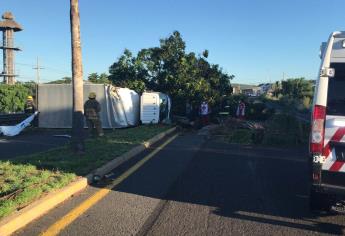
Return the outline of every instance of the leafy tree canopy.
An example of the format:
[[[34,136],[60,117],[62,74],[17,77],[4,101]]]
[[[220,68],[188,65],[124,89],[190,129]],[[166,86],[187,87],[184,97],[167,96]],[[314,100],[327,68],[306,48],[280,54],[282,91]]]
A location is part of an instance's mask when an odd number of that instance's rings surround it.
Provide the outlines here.
[[[70,77],[63,77],[62,79],[49,82],[46,84],[70,84],[72,82],[72,78]]]
[[[28,95],[33,95],[28,87],[24,85],[20,84],[12,85],[1,84],[0,87],[0,114],[2,113],[21,112],[24,110],[24,106]]]
[[[128,87],[140,93],[146,90],[151,90],[163,92],[168,94],[173,98],[175,112],[180,113],[184,112],[184,106],[187,101],[198,105],[203,100],[207,100],[212,105],[219,103],[223,95],[228,95],[232,92],[230,81],[235,76],[225,73],[219,65],[209,63],[207,60],[209,53],[208,49],[202,52],[202,56],[198,56],[193,52],[186,52],[186,45],[178,31],[175,31],[169,36],[160,40],[160,47],[147,48],[140,50],[135,57],[130,50],[126,49],[116,62],[111,65],[109,69],[109,80],[117,86]]]
[[[313,94],[313,82],[302,77],[300,78],[291,78],[280,82],[278,81],[275,83],[273,87],[275,96],[281,95],[293,98],[302,99],[306,97],[312,98]]]
[[[108,84],[111,82],[108,79],[108,75],[105,73],[101,73],[103,74],[98,75],[98,73],[91,73],[88,77],[88,81],[93,83],[100,84]]]

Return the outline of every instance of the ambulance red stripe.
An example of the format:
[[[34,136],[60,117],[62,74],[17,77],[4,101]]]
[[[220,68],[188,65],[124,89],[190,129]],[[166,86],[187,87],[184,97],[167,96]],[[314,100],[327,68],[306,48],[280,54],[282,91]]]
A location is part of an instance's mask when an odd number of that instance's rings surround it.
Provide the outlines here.
[[[344,162],[337,161],[334,163],[333,164],[330,168],[329,170],[332,171],[336,172],[340,170],[344,164]]]
[[[343,127],[338,129],[330,140],[324,148],[323,150],[323,154],[327,159],[331,151],[330,145],[330,141],[333,141],[338,142],[342,139],[345,134],[345,127]]]

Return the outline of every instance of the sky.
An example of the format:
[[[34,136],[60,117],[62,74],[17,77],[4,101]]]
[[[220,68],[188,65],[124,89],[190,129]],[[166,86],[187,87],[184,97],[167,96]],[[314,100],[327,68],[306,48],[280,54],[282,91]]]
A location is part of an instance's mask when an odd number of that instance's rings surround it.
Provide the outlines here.
[[[84,77],[93,72],[101,73],[108,72],[109,66],[117,60],[126,47],[134,53],[143,48],[159,46],[159,39],[167,37],[176,29],[180,32],[187,45],[186,51],[200,53],[205,49],[209,49],[209,62],[220,65],[226,73],[235,75],[234,83],[255,84],[279,80],[283,78],[302,77],[313,80],[318,72],[320,60],[318,55],[321,42],[327,40],[331,32],[345,29],[345,0],[147,0],[99,0],[95,1],[80,0],[81,34]],[[42,83],[71,75],[71,63],[69,5],[69,0],[0,0],[0,13],[11,11],[24,30],[16,34],[16,43],[23,51],[16,53],[16,69],[20,76],[19,81],[36,80],[36,72],[33,68],[38,56],[40,65],[45,68],[40,71]]]

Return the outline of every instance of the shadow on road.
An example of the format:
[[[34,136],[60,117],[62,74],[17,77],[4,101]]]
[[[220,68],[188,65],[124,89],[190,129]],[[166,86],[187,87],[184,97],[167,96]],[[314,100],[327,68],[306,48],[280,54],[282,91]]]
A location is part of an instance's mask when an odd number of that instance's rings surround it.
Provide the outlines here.
[[[12,159],[12,158],[23,155],[27,155],[39,152],[45,151],[62,146],[70,142],[69,138],[59,137],[54,136],[59,135],[69,134],[71,132],[63,129],[46,129],[28,128],[21,133],[17,136],[12,137],[0,136],[0,149],[1,151],[0,160]]]
[[[261,234],[274,234],[276,227],[291,230],[292,234],[320,233],[343,234],[345,223],[342,216],[331,214],[317,215],[309,213],[309,193],[307,157],[305,150],[262,148],[248,146],[232,145],[216,141],[212,138],[205,141],[203,137],[192,134],[186,134],[179,137],[116,187],[113,191],[160,199],[161,203],[146,223],[148,229],[154,225],[163,212],[169,212],[171,204],[179,203],[172,217],[162,223],[176,227],[184,221],[191,220],[184,217],[196,218],[205,211],[209,214],[219,218],[224,224],[235,225],[242,223],[244,228],[249,227],[256,227],[264,225],[272,230]],[[147,154],[145,152],[116,169],[111,178],[115,179]],[[93,186],[100,188],[106,187],[107,181]],[[192,216],[184,213],[188,211],[194,211]],[[190,206],[198,206],[197,211]],[[175,222],[170,222],[172,218]]]
[[[336,234],[343,234],[344,224],[341,216],[333,214],[317,215],[309,213],[309,201],[308,196],[309,188],[307,172],[307,156],[305,152],[298,150],[286,150],[244,147],[209,141],[197,152],[189,163],[187,167],[166,192],[158,190],[162,182],[167,181],[164,173],[172,171],[168,168],[177,168],[173,165],[165,166],[159,158],[154,159],[118,186],[115,191],[128,193],[175,202],[200,205],[210,208],[211,213],[226,219],[233,219],[262,224],[284,227],[302,231]],[[175,146],[166,149],[161,158],[170,158],[171,153],[177,152]],[[193,147],[187,145],[180,147],[185,153],[193,151]],[[178,163],[182,157],[180,153],[175,153],[175,159]],[[166,206],[158,211],[169,210]]]

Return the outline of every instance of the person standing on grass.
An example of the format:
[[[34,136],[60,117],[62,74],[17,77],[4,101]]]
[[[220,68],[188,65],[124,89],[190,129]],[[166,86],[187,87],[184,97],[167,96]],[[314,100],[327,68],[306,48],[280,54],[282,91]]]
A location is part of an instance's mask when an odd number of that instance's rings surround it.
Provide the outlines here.
[[[207,102],[208,101],[203,101],[201,105],[200,106],[200,113],[202,125],[204,126],[208,125],[209,121],[209,117],[208,119],[209,113],[209,106]]]
[[[240,100],[237,108],[236,115],[238,118],[243,120],[245,117],[245,103],[241,100]]]
[[[99,114],[101,110],[101,107],[99,103],[96,99],[96,93],[92,92],[89,95],[89,100],[85,102],[84,107],[84,113],[89,131],[89,135],[92,136],[94,133],[94,128],[98,137],[104,136],[103,130],[102,129],[102,125],[100,120],[100,116]]]

